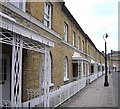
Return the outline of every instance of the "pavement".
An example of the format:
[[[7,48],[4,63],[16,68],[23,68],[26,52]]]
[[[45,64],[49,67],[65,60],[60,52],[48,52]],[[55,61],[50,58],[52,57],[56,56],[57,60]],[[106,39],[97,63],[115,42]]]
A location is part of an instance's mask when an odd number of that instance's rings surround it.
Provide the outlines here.
[[[114,108],[114,107],[118,107],[118,87],[117,89],[118,85],[118,80],[117,78],[118,76],[116,72],[115,72],[111,74],[108,74],[109,87],[104,87],[104,75],[99,78],[91,83],[91,84],[88,85],[80,91],[75,95],[58,107],[109,107],[108,109],[110,109],[110,107]],[[117,109],[119,108],[116,108]]]

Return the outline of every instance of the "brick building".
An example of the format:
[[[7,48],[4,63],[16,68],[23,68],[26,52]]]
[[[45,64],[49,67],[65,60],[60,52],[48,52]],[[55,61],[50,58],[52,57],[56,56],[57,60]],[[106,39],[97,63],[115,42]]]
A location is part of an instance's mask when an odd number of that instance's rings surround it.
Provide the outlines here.
[[[92,41],[89,37],[83,30],[69,11],[65,5],[64,1],[59,1],[55,2],[51,0],[43,2],[27,2],[26,0],[22,0],[22,2],[13,2],[13,0],[9,0],[0,3],[0,8],[1,10],[0,15],[1,19],[0,20],[1,36],[0,40],[1,48],[0,54],[1,64],[2,69],[0,74],[2,78],[0,78],[0,86],[2,90],[0,90],[1,96],[2,96],[0,101],[2,106],[22,107],[32,107],[36,106],[43,107],[55,107],[59,105],[66,100],[72,96],[84,87],[91,82],[96,79],[104,73],[104,56],[96,47]]]

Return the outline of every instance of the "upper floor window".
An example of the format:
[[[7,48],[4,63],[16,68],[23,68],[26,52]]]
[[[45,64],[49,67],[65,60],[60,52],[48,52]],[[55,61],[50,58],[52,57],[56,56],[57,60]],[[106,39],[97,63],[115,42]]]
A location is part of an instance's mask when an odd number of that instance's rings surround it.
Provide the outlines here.
[[[51,4],[49,2],[45,2],[44,5],[44,25],[50,28],[51,28]]]
[[[72,45],[75,46],[75,32],[73,30],[72,35]]]
[[[78,49],[80,49],[80,36],[78,36]]]
[[[10,3],[21,10],[25,12],[26,6],[26,0],[9,0]]]
[[[85,47],[84,43],[84,39],[82,42],[82,50],[84,53],[84,45]]]
[[[68,80],[68,60],[66,56],[64,59],[64,81]]]
[[[64,39],[67,43],[68,39],[68,26],[65,22],[64,24]]]
[[[90,46],[88,44],[88,54],[90,54]]]

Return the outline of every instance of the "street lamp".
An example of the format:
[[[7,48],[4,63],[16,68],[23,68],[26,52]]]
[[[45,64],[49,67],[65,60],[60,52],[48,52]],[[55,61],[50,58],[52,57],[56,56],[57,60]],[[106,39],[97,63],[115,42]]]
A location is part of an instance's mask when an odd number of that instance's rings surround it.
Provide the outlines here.
[[[104,85],[105,87],[109,86],[107,73],[107,47],[105,38],[109,37],[108,36],[107,32],[106,34],[103,35],[103,39],[105,40],[105,80]]]

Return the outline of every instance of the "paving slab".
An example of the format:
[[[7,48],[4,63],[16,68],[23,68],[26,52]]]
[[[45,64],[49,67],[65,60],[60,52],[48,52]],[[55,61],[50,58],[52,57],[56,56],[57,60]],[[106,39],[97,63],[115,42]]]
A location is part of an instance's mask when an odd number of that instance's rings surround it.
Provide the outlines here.
[[[75,95],[65,102],[60,106],[58,107],[117,107],[114,97],[113,91],[112,80],[112,74],[110,74],[109,77],[109,87],[104,87],[104,75],[99,78],[91,83],[92,84],[87,85],[85,88],[80,91]]]

